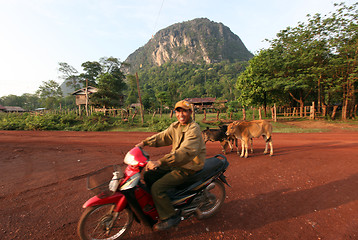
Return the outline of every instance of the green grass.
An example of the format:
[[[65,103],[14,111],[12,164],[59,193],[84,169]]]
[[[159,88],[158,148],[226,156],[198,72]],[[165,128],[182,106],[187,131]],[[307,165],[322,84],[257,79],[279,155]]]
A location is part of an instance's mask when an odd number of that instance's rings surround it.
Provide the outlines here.
[[[314,128],[302,128],[295,126],[290,125],[280,122],[272,122],[273,128],[273,132],[280,133],[313,133],[322,132],[326,132],[330,131],[328,129]]]
[[[64,131],[68,130],[75,131],[118,131],[129,132],[133,131],[140,132],[158,132],[167,128],[172,122],[176,121],[175,113],[171,119],[169,113],[163,113],[161,118],[158,114],[154,117],[150,114],[145,114],[144,119],[144,123],[141,122],[140,116],[137,116],[133,119],[131,118],[125,122],[120,116],[108,116],[104,118],[102,114],[95,114],[88,117],[81,117],[74,114],[55,114],[37,115],[25,113],[26,114],[0,114],[0,129],[5,130],[55,130]],[[273,126],[273,132],[280,133],[307,133],[326,132],[330,131],[330,125],[334,123],[334,128],[349,131],[358,131],[358,120],[352,120],[343,121],[335,120],[318,120],[329,124],[329,125],[321,128],[300,127],[289,123],[302,121],[308,119],[295,119],[285,120],[281,119],[277,122],[271,121]],[[225,120],[229,118],[229,114],[222,113],[218,116],[223,121],[216,121],[217,113],[207,113],[206,120],[211,122],[203,122],[204,114],[195,114],[195,120],[200,126],[202,130],[208,128],[218,128],[219,125],[227,123]],[[232,117],[233,120],[240,120],[243,118],[236,112]],[[253,119],[247,116],[247,120]],[[267,120],[271,120],[269,117]],[[319,123],[317,126],[320,127]]]

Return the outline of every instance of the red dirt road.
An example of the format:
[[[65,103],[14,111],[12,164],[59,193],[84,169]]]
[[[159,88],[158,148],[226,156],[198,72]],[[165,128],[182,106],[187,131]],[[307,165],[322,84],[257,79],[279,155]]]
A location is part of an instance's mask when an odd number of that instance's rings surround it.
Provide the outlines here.
[[[264,143],[262,139],[254,139],[255,152],[246,159],[242,159],[234,153],[229,153],[227,157],[230,163],[226,175],[231,187],[227,187],[227,198],[219,213],[211,218],[199,221],[194,218],[184,221],[175,229],[169,232],[153,232],[135,222],[125,239],[173,239],[177,240],[198,239],[248,239],[263,240],[272,239],[335,240],[358,239],[358,132],[327,132],[329,133],[273,134],[274,153],[273,157],[263,155]],[[126,152],[151,133],[123,132],[46,132],[0,131],[0,239],[52,239],[65,240],[78,239],[76,232],[77,222],[82,212],[81,206],[92,194],[86,190],[86,175],[91,172],[107,165],[121,163]],[[170,150],[168,148],[147,148],[146,150],[154,160]],[[207,157],[212,156],[221,152],[219,143],[207,143]]]

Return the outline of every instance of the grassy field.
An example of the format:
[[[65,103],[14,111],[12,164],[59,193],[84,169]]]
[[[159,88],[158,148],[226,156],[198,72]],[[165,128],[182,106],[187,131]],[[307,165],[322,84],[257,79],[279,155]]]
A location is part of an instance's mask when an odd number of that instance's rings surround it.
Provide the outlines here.
[[[328,132],[334,130],[354,131],[358,131],[358,121],[356,120],[341,121],[321,120],[308,120],[304,118],[290,119],[280,119],[279,118],[277,122],[273,122],[271,118],[266,118],[272,123],[273,127],[273,132],[282,133],[299,133],[322,132]],[[206,121],[203,122],[204,116],[203,114],[195,114],[195,120],[200,126],[203,131],[206,127],[213,128],[217,128],[221,124],[228,124],[229,121],[225,113],[220,115],[220,120],[216,122],[216,113],[210,113],[206,115]],[[130,126],[120,127],[122,126],[115,127],[110,131],[130,131],[153,132],[157,130],[146,126],[146,124],[142,125],[137,123]],[[171,120],[168,114],[163,114],[161,118],[155,117],[158,122],[161,119],[167,123],[177,120],[174,114]],[[153,121],[152,116],[146,114],[145,118],[145,122]],[[236,117],[242,117],[240,116],[234,116],[231,120],[243,120]]]

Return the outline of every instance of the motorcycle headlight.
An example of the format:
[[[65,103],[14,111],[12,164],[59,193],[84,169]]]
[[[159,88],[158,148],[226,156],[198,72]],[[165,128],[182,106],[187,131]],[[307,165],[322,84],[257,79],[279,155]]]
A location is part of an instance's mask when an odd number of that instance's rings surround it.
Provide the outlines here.
[[[127,153],[124,159],[124,163],[128,165],[136,166],[138,165],[138,161],[134,159],[136,158],[135,157],[129,153]]]
[[[145,166],[147,162],[149,157],[148,156],[141,148],[137,147],[136,147],[132,149],[126,154],[126,155],[124,159],[124,163],[129,165],[143,167]]]

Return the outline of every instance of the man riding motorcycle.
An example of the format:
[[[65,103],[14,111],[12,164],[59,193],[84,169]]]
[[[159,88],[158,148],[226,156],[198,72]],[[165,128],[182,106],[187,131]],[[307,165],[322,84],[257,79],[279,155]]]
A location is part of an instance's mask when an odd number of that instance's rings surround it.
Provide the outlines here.
[[[192,111],[191,104],[183,99],[175,104],[175,110],[178,121],[171,124],[166,130],[147,138],[135,146],[143,148],[144,146],[157,147],[173,145],[171,152],[158,160],[150,160],[147,165],[148,171],[144,173],[144,179],[148,187],[151,187],[151,193],[161,221],[154,226],[154,230],[165,230],[177,225],[180,223],[180,216],[175,210],[166,191],[185,182],[191,176],[203,168],[206,154],[206,150],[205,143],[202,137],[200,126],[195,122],[191,118]]]

